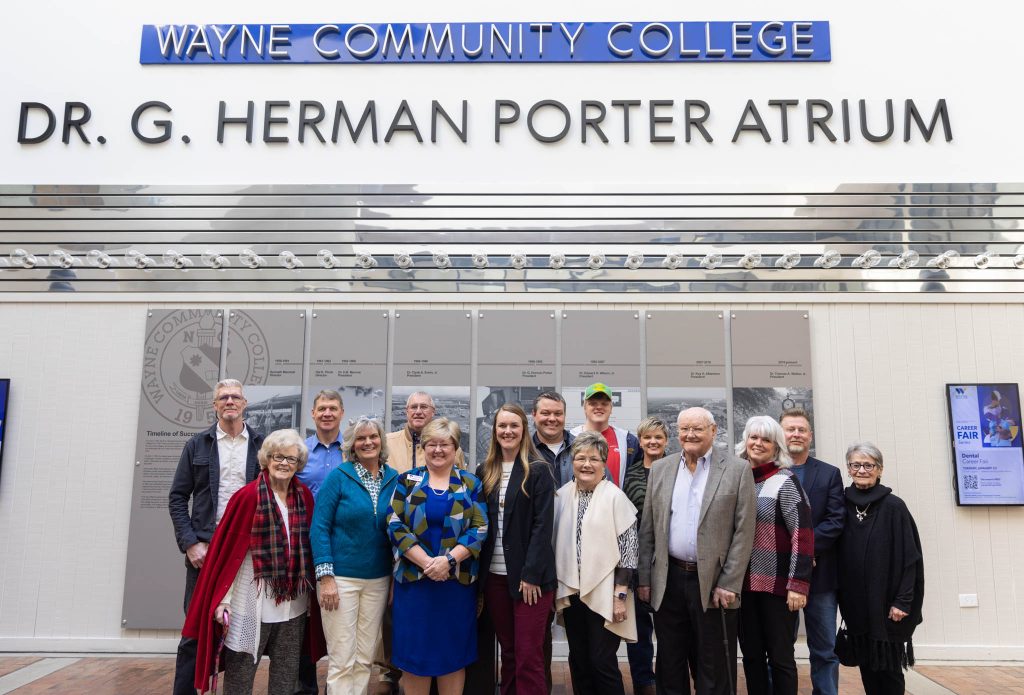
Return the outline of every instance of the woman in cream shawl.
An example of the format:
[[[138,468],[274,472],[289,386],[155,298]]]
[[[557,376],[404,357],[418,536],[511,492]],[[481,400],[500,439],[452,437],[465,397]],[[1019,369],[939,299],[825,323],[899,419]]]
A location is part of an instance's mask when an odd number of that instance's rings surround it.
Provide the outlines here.
[[[621,639],[636,642],[636,625],[631,586],[638,559],[636,509],[623,492],[604,477],[608,446],[602,435],[584,430],[571,445],[574,479],[557,491],[555,502],[555,548],[558,583],[556,609],[565,628],[569,647],[569,664],[574,692],[598,695],[624,695],[624,688],[616,653]]]

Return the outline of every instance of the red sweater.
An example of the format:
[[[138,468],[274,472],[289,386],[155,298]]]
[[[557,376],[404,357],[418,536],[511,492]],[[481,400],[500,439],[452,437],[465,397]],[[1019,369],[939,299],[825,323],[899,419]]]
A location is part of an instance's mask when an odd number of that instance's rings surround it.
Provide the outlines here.
[[[251,530],[257,502],[258,478],[234,494],[227,505],[224,516],[216,529],[196,585],[182,632],[182,636],[198,640],[194,685],[201,692],[208,692],[217,651],[224,627],[214,619],[214,611],[230,587],[249,549]],[[303,645],[303,651],[310,654],[314,663],[327,653],[315,590],[309,593],[309,607],[306,638]],[[314,506],[313,496],[305,485],[297,481],[304,499],[311,520]]]
[[[753,547],[748,571],[744,581],[744,591],[763,592],[785,597],[790,590],[807,596],[813,567],[814,542],[809,503],[798,481],[788,469],[779,469],[773,462],[753,468],[757,501],[757,512]]]

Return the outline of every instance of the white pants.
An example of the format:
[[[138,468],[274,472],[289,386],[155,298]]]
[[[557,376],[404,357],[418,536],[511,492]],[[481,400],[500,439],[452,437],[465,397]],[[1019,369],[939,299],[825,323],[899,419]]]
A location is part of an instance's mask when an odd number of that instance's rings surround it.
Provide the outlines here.
[[[391,580],[391,576],[375,579],[361,579],[335,576],[339,597],[339,607],[333,611],[322,610],[321,615],[328,652],[327,695],[362,695],[368,686],[373,660],[376,654],[381,634],[381,627]],[[318,581],[318,598],[321,593]]]

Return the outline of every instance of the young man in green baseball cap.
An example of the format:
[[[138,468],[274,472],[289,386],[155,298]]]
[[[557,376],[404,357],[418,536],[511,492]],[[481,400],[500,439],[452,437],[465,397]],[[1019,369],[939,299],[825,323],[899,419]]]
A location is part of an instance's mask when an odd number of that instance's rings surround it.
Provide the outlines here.
[[[613,408],[613,392],[609,386],[599,381],[588,386],[584,392],[584,410],[586,422],[570,431],[573,436],[584,430],[600,432],[610,447],[606,467],[606,477],[621,488],[626,469],[635,461],[643,458],[637,437],[623,428],[613,426],[609,423]]]

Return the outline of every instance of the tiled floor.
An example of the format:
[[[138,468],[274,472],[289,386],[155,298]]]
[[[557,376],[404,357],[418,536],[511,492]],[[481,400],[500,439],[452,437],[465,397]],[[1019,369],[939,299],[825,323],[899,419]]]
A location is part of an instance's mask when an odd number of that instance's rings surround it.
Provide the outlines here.
[[[13,690],[0,689],[0,693],[9,692],[19,695],[47,694],[92,695],[128,695],[170,692],[174,662],[172,657],[88,657]],[[1024,666],[967,666],[921,665],[916,670],[918,674],[955,693],[967,695],[1024,695]],[[0,687],[4,676],[46,658],[39,656],[9,655],[0,657]],[[573,695],[567,667],[563,661],[554,663],[554,695]],[[840,680],[840,692],[844,695],[863,694],[857,673],[854,669],[842,668]],[[811,689],[807,664],[800,666],[800,695],[810,695]],[[266,660],[258,673],[254,693],[266,692],[267,664]],[[631,695],[627,666],[622,664],[627,693]],[[319,676],[322,684],[326,671],[326,662],[319,663]],[[745,693],[742,672],[739,678],[739,693]]]
[[[0,658],[0,677],[29,665],[39,660],[42,657],[34,656],[16,656]]]
[[[974,695],[1024,695],[1024,667],[1016,666],[959,666],[955,667],[935,666],[918,666],[916,671],[927,678],[956,693],[970,693]]]

